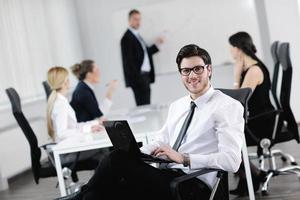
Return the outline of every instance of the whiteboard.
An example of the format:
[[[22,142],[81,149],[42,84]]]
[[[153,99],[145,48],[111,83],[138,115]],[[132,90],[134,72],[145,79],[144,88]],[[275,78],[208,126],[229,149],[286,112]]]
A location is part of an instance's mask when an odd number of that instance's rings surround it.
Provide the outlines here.
[[[160,52],[154,55],[154,60],[156,73],[161,74],[178,71],[175,60],[178,52],[181,47],[187,44],[194,43],[207,50],[210,54],[212,58],[213,66],[220,67],[224,63],[232,62],[229,52],[229,48],[228,37],[232,34],[239,31],[247,31],[253,38],[259,52],[261,51],[258,25],[256,15],[254,0],[228,0],[224,1],[212,0],[188,0],[184,1],[176,0],[171,1],[163,1],[158,3],[143,5],[136,8],[141,11],[142,17],[142,22],[140,32],[146,42],[151,45],[154,42],[156,37],[161,36],[165,37],[165,42],[160,48]],[[113,34],[116,40],[120,40],[128,26],[128,13],[130,9],[117,10],[113,14]]]

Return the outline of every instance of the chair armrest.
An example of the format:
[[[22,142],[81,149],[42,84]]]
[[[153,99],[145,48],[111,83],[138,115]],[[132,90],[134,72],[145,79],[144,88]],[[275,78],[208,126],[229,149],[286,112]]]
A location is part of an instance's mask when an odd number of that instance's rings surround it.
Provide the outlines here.
[[[48,143],[46,144],[45,144],[39,147],[45,150],[43,151],[47,152],[46,153],[48,157],[48,158],[50,161],[53,167],[55,168],[55,163],[52,151],[52,149],[48,147],[54,146],[57,144],[55,143]]]
[[[170,184],[171,191],[173,195],[176,199],[180,200],[180,196],[178,188],[179,184],[183,182],[191,179],[202,175],[205,174],[213,172],[218,172],[217,175],[218,178],[220,178],[226,173],[224,170],[218,169],[208,168],[204,168],[202,169],[201,169],[192,173],[183,175],[178,177],[174,178]]]
[[[270,115],[276,114],[274,115],[276,115],[284,111],[280,109],[281,110],[273,110],[261,113],[252,117],[248,117],[247,121],[248,120],[249,121],[263,117]]]

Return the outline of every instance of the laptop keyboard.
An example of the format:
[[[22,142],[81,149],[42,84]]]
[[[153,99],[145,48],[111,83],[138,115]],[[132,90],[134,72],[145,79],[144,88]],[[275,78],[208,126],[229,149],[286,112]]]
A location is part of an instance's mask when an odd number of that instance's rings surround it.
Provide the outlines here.
[[[141,153],[141,159],[145,162],[161,163],[172,163],[173,161],[168,160],[164,159],[151,155],[143,153]]]

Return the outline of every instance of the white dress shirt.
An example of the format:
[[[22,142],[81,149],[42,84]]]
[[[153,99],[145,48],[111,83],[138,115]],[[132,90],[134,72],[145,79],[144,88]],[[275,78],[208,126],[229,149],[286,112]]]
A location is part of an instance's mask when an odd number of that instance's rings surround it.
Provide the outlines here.
[[[54,103],[53,109],[51,115],[51,117],[55,134],[55,142],[59,143],[61,141],[69,137],[78,136],[82,135],[82,134],[91,132],[91,127],[98,124],[97,120],[90,121],[88,122],[78,123],[76,117],[75,112],[71,106],[70,105],[66,97],[59,93],[57,93],[57,97]]]
[[[217,90],[214,90],[212,86],[207,92],[195,100],[196,108],[192,120],[180,147],[179,146],[178,152],[183,153],[188,153],[190,156],[190,167],[185,167],[181,164],[169,164],[168,167],[177,168],[181,168],[184,172],[189,173],[193,172],[197,169],[206,168],[217,168],[227,171],[236,172],[240,166],[241,160],[241,151],[243,143],[244,131],[243,107],[239,102]],[[187,96],[179,99],[170,105],[167,119],[165,124],[159,132],[159,136],[156,141],[141,148],[144,153],[150,153],[159,146],[165,144],[173,146],[177,138],[186,117],[190,109],[190,102],[194,100]],[[216,173],[208,173],[208,174],[197,177],[212,187],[215,183],[216,179]]]
[[[112,102],[110,99],[106,98],[104,98],[104,100],[99,104],[99,108],[103,114],[103,115],[107,115],[109,112],[111,108],[113,103]],[[89,88],[94,92],[94,88],[95,88],[92,84],[87,81],[84,81],[84,83],[86,83]]]
[[[130,27],[129,28],[129,29],[134,35],[138,40],[140,43],[143,49],[144,53],[143,64],[142,62],[141,71],[144,72],[150,72],[151,70],[150,62],[148,54],[146,45],[144,41],[142,39],[138,31],[139,30],[134,29]]]

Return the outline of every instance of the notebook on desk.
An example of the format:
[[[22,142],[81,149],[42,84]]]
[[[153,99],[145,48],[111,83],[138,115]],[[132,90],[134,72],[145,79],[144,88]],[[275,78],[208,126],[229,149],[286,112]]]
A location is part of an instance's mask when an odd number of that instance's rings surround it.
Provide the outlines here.
[[[141,152],[133,134],[127,121],[125,120],[119,120],[115,121],[104,121],[103,124],[112,143],[114,148],[128,152],[146,162],[159,163],[170,163],[173,161],[171,161],[154,156],[147,154],[145,154]]]

